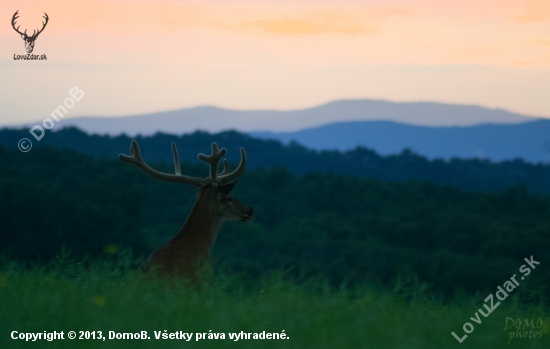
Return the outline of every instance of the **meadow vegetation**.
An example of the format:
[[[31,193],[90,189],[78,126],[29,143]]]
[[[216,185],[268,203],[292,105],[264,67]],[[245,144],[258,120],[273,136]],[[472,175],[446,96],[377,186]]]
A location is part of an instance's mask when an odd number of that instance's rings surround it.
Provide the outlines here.
[[[116,259],[87,259],[81,263],[62,255],[50,263],[24,267],[20,264],[4,260],[0,268],[0,311],[3,319],[0,323],[0,348],[174,348],[190,347],[205,348],[465,348],[548,348],[550,333],[549,309],[539,305],[522,306],[515,296],[505,301],[488,317],[460,344],[451,336],[451,331],[460,332],[463,325],[483,303],[483,295],[458,298],[448,304],[430,295],[421,284],[412,280],[395,280],[392,287],[383,291],[369,285],[333,288],[323,279],[294,279],[284,272],[272,272],[253,282],[234,275],[215,273],[199,291],[181,284],[148,279],[134,272],[135,263],[124,252]],[[64,331],[66,339],[68,331],[100,331],[108,338],[109,332],[130,333],[146,331],[151,339],[100,340],[86,339],[29,342],[9,339],[13,330],[23,332]],[[508,340],[511,329],[504,330],[506,317],[517,319],[543,318],[542,338],[531,339],[525,338]],[[192,339],[188,342],[180,339],[155,339],[155,331],[165,333],[180,332],[191,333],[225,333],[225,339]],[[229,333],[283,333],[291,339],[269,340],[265,339],[229,340]]]

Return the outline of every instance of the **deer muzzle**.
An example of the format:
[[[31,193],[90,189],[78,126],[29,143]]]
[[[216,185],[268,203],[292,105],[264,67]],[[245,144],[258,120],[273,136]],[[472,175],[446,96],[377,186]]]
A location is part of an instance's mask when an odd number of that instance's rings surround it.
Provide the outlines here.
[[[253,218],[254,210],[253,208],[248,208],[248,212],[242,216],[241,221],[246,222],[252,219]]]

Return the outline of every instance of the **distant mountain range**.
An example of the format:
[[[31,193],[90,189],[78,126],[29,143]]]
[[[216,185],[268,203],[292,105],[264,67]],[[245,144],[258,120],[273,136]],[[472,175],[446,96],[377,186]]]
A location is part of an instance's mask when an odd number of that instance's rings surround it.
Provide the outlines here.
[[[237,130],[258,138],[279,140],[286,144],[293,140],[314,150],[349,150],[359,146],[370,148],[383,155],[396,154],[407,148],[429,158],[484,158],[498,161],[519,158],[532,162],[550,162],[550,119],[539,119],[502,110],[468,105],[455,105],[423,102],[401,103],[373,100],[342,100],[307,109],[288,111],[265,110],[239,111],[206,106],[152,114],[123,117],[83,117],[62,119],[53,130],[69,127],[76,127],[91,134],[121,135],[150,135],[160,132],[174,134],[186,134],[199,130],[218,132],[226,130]],[[25,129],[37,123],[18,126]]]
[[[550,120],[540,119],[540,120],[514,124],[486,124],[467,127],[434,127],[416,126],[384,121],[350,122],[329,124],[324,126],[286,133],[260,132],[248,133],[253,137],[278,140],[286,144],[293,141],[312,149],[319,150],[329,150],[336,149],[342,151],[353,149],[358,146],[363,146],[374,150],[382,155],[398,154],[404,149],[408,148],[431,159],[438,158],[448,159],[453,157],[464,158],[480,158],[498,161],[520,158],[530,162],[550,162]]]
[[[218,132],[231,129],[243,132],[270,131],[275,132],[291,132],[337,122],[362,121],[391,121],[413,125],[432,126],[468,126],[486,123],[495,123],[504,124],[526,122],[537,118],[518,114],[499,109],[492,109],[469,105],[458,105],[424,102],[398,103],[376,100],[341,100],[308,109],[286,111],[268,110],[231,110],[208,106],[133,116],[117,117],[84,117],[66,118],[55,124],[55,129],[72,126],[76,127],[89,133],[115,135],[121,134],[136,135],[149,135],[159,132],[182,134],[197,131]],[[25,125],[41,124],[42,120]]]

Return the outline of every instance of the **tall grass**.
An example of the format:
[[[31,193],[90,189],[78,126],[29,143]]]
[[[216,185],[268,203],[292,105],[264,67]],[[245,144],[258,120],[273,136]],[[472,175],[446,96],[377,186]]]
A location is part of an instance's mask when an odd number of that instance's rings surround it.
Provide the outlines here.
[[[148,279],[133,271],[134,264],[128,255],[123,255],[115,260],[87,260],[78,264],[62,255],[52,263],[26,266],[4,260],[0,268],[0,348],[295,348],[536,348],[550,348],[550,318],[548,310],[541,306],[524,307],[511,297],[502,302],[500,306],[479,325],[474,323],[475,329],[461,345],[450,333],[463,334],[462,326],[482,305],[485,294],[446,304],[427,296],[422,285],[398,280],[393,291],[384,292],[368,287],[333,289],[321,280],[290,281],[283,272],[273,273],[258,281],[244,280],[242,276],[214,275],[198,290],[178,284]],[[542,338],[512,339],[508,345],[510,328],[504,332],[505,318],[543,318]],[[132,333],[148,330],[150,340],[120,340],[66,339],[68,331],[101,331],[108,338],[109,331]],[[177,332],[224,333],[226,339],[182,340],[156,340],[154,331]],[[66,340],[28,342],[9,338],[12,331],[27,332],[64,331]],[[283,330],[290,339],[268,340],[230,340],[228,334],[238,332],[258,333],[263,331],[280,334]]]

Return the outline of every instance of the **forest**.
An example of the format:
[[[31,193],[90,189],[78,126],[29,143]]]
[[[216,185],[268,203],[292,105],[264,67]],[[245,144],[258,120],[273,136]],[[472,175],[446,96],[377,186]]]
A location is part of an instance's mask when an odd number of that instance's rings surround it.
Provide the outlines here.
[[[277,270],[284,270],[298,279],[325,278],[333,285],[390,284],[397,276],[414,277],[436,295],[443,297],[490,292],[517,271],[526,258],[532,256],[544,266],[550,264],[550,196],[530,193],[528,186],[510,182],[512,177],[548,171],[547,165],[534,165],[518,162],[518,173],[504,175],[499,185],[507,184],[508,188],[498,191],[488,187],[475,191],[418,179],[398,180],[401,173],[390,181],[370,176],[343,174],[332,171],[292,171],[281,166],[252,166],[260,157],[253,146],[245,145],[250,165],[232,193],[238,200],[255,209],[255,219],[249,222],[228,222],[223,226],[213,251],[214,268],[257,281],[263,274]],[[183,224],[195,201],[195,188],[157,180],[107,154],[109,141],[103,148],[95,149],[96,156],[44,145],[36,146],[27,154],[0,145],[0,253],[6,258],[28,263],[53,260],[66,249],[78,261],[92,255],[110,258],[129,248],[135,256],[143,258],[174,236]],[[390,159],[378,157],[377,161],[406,169],[409,163],[413,172],[425,166],[447,166],[450,173],[460,168],[471,175],[485,171],[488,179],[506,170],[515,163],[494,164],[476,160],[458,160],[443,164],[431,163],[413,154],[406,152]],[[170,138],[164,134],[146,139],[139,139],[145,160],[156,169],[172,173]],[[245,137],[235,133],[225,133],[212,137],[197,133],[189,137],[201,138],[201,149],[190,151],[193,147],[181,144],[179,148],[181,161],[195,159],[198,152],[207,152],[212,138],[227,149],[230,161],[238,162],[238,154],[230,137]],[[548,299],[550,268],[536,269],[517,292],[526,301]],[[294,151],[313,160],[334,156],[335,164],[354,153],[313,153],[301,148],[284,147],[266,142],[265,147],[272,146],[280,150],[277,156],[284,157]],[[207,175],[207,165],[199,162],[182,162],[182,173],[202,177]],[[98,136],[86,137],[77,142],[65,140],[65,148],[97,144]],[[45,139],[71,135],[75,129],[46,135]],[[164,162],[151,156],[155,150],[169,158]],[[539,184],[531,184],[531,188],[548,186],[539,174]],[[128,153],[129,139],[124,139],[124,147],[119,152]],[[371,151],[359,149],[355,151],[377,155]],[[362,163],[348,161],[358,167]],[[464,178],[459,171],[455,178]]]
[[[234,131],[230,131],[213,134],[198,131],[191,134],[182,135],[156,134],[152,136],[136,137],[141,147],[144,158],[150,161],[171,162],[170,142],[175,141],[178,145],[181,159],[196,162],[198,153],[209,149],[211,142],[216,141],[222,146],[228,149],[228,161],[238,162],[239,150],[241,146],[246,149],[249,160],[249,168],[272,168],[277,166],[284,167],[290,172],[301,176],[310,173],[334,174],[377,179],[387,182],[428,181],[440,185],[449,185],[468,191],[485,191],[500,192],[518,185],[525,187],[528,193],[536,195],[550,195],[550,164],[532,164],[519,159],[497,163],[482,159],[473,159],[429,160],[406,149],[399,154],[388,156],[381,156],[372,150],[360,147],[346,152],[330,151],[313,151],[294,142],[284,145],[277,141],[262,140]],[[0,145],[16,149],[19,140],[24,137],[31,138],[34,148],[48,146],[60,149],[67,149],[101,158],[114,159],[120,153],[127,152],[132,138],[125,135],[114,136],[89,135],[75,128],[68,128],[53,132],[48,131],[38,143],[26,129],[0,129]]]

